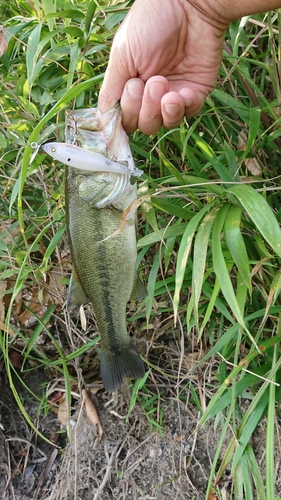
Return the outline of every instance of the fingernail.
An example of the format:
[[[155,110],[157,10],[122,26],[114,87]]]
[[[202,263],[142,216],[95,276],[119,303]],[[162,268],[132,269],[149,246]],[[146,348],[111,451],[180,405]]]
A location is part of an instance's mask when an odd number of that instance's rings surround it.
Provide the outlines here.
[[[165,103],[164,108],[167,114],[169,114],[171,116],[175,116],[178,112],[180,108],[180,105],[177,103],[173,104],[166,104]]]
[[[186,99],[185,102],[185,107],[190,107],[193,103],[193,99]]]
[[[135,98],[133,99],[138,99],[142,96],[143,92],[143,86],[141,82],[136,80],[134,80],[127,83],[127,91],[130,97]]]
[[[159,82],[157,82],[149,84],[148,90],[150,98],[154,100],[160,100],[166,92],[166,85]]]

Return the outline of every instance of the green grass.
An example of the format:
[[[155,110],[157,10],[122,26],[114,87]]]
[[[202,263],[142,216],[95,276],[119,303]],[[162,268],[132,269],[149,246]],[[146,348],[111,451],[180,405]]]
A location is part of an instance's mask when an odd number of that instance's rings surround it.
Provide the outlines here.
[[[281,231],[280,161],[281,157],[279,45],[281,23],[280,11],[264,15],[257,15],[247,24],[232,23],[227,35],[224,58],[217,87],[209,97],[200,116],[187,121],[173,131],[162,130],[156,137],[148,137],[136,132],[131,138],[132,151],[145,173],[139,184],[139,196],[149,196],[140,210],[138,248],[141,275],[147,280],[148,296],[145,303],[137,307],[129,322],[137,321],[147,339],[154,332],[155,318],[163,321],[165,337],[173,337],[173,321],[179,334],[179,370],[168,374],[160,364],[151,369],[177,384],[178,398],[184,385],[189,384],[192,401],[201,415],[200,426],[211,418],[222,418],[221,436],[212,467],[206,498],[213,487],[221,499],[219,481],[229,469],[233,477],[235,499],[251,500],[256,495],[259,500],[274,498],[274,434],[280,399],[280,345]],[[62,270],[60,280],[65,284],[70,262],[65,258],[63,169],[39,154],[30,165],[31,144],[52,137],[63,140],[64,110],[95,105],[109,53],[112,36],[126,13],[128,2],[109,7],[104,3],[76,1],[66,10],[62,1],[50,1],[29,3],[12,1],[1,2],[0,11],[6,37],[9,43],[7,51],[0,60],[1,133],[0,196],[1,231],[0,240],[0,282],[5,283],[5,311],[1,313],[1,347],[11,385],[18,403],[30,425],[35,428],[26,412],[13,383],[12,373],[19,375],[9,358],[9,347],[21,348],[24,358],[23,370],[29,369],[29,359],[65,378],[67,401],[71,403],[71,370],[79,356],[97,344],[95,339],[75,349],[72,345],[65,354],[61,339],[57,340],[48,326],[57,315],[62,316],[63,297],[58,297],[54,304],[44,299],[50,271],[58,264]],[[151,428],[161,430],[162,418],[157,409],[157,394],[147,389],[144,381],[133,386],[129,415],[135,404],[141,405]],[[264,416],[267,420],[266,449],[266,479],[265,484],[249,439]],[[205,408],[201,404],[197,385],[193,385],[188,379],[199,366],[203,369],[212,360],[211,369],[218,384],[209,385]],[[189,340],[195,345],[204,345],[204,355],[188,374],[182,366]],[[23,297],[35,287],[38,291],[36,299],[47,308],[41,317]],[[31,335],[26,325],[19,324],[18,317],[28,306],[37,323]],[[51,355],[36,343],[44,330],[54,348]],[[222,452],[229,425],[234,433],[226,451]],[[147,366],[156,365],[152,359]]]

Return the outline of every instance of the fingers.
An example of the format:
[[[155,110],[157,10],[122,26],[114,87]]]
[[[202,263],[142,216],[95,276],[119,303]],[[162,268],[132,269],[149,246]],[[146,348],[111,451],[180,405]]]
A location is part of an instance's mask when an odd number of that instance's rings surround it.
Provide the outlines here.
[[[129,133],[133,132],[138,128],[144,133],[148,135],[156,133],[160,128],[162,124],[161,100],[168,90],[168,83],[167,79],[161,76],[151,77],[144,85],[142,80],[135,78],[128,81],[125,85],[121,100],[121,106],[123,114],[123,119],[122,123],[125,130]]]
[[[202,109],[204,105],[207,96],[211,90],[211,89],[204,88],[204,92],[200,89],[195,89],[188,87],[184,87],[179,90],[179,94],[181,95],[184,100],[185,104],[185,113],[184,113],[186,117],[190,117],[198,115]]]
[[[142,104],[139,115],[138,124],[139,129],[144,133],[148,135],[156,133],[161,127],[163,122],[161,108],[161,102],[162,98],[168,91],[168,83],[167,79],[161,76],[157,76],[149,79],[146,83],[143,96]]]
[[[121,100],[121,106],[123,114],[123,126],[127,133],[132,133],[138,128],[144,133],[148,135],[154,134],[158,132],[162,124],[167,128],[171,128],[179,126],[185,116],[189,117],[198,115],[203,107],[206,96],[203,92],[187,87],[180,88],[180,91],[169,91],[169,84],[172,84],[167,79],[161,76],[157,76],[149,79],[145,84],[139,79],[135,78],[128,81],[125,85]]]
[[[124,88],[121,99],[121,105],[123,117],[122,124],[127,133],[131,133],[135,131],[138,127],[138,119],[141,109],[144,90],[144,85],[143,81],[137,78],[133,78],[128,80]]]
[[[164,95],[161,101],[161,109],[163,124],[166,128],[171,128],[179,126],[183,119],[185,114],[187,105],[193,101],[189,100],[187,104],[182,95],[178,92],[174,91],[170,91]]]
[[[185,116],[190,117],[195,116],[199,114],[204,104],[206,96],[203,92],[189,87],[183,87],[178,90],[169,90],[169,86],[175,88],[173,82],[169,82],[165,77],[159,76],[151,77],[145,84],[140,78],[129,78],[122,89],[122,77],[116,79],[116,71],[114,80],[116,84],[112,87],[107,84],[110,77],[109,71],[106,76],[99,95],[98,107],[101,112],[105,112],[120,99],[123,116],[122,124],[127,133],[132,133],[138,128],[145,134],[150,135],[158,132],[162,124],[168,129],[179,126]],[[111,88],[111,93],[109,96],[106,88]]]
[[[129,77],[124,70],[122,72],[122,67],[118,60],[118,56],[116,58],[111,60],[115,62],[110,62],[105,73],[103,82],[99,93],[98,102],[98,108],[101,113],[105,113],[109,109],[118,101],[120,100],[122,95],[125,83]]]

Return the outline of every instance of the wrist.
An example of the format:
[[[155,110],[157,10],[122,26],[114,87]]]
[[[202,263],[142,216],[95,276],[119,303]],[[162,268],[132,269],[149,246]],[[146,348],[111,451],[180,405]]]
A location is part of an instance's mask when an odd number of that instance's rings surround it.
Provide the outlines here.
[[[242,17],[276,9],[281,7],[281,0],[207,0],[186,0],[201,13],[201,15],[217,28],[225,30],[231,22]]]
[[[227,10],[225,4],[226,2],[218,0],[185,0],[190,4],[199,12],[204,20],[211,24],[216,28],[223,31],[227,29],[229,25],[234,19],[230,17],[229,9]]]

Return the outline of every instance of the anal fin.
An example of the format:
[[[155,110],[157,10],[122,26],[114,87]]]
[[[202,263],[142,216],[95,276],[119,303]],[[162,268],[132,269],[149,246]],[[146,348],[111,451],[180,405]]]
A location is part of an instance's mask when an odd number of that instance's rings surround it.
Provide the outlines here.
[[[80,307],[81,305],[86,304],[90,301],[89,300],[84,291],[80,283],[77,275],[75,271],[76,270],[73,270],[70,281],[69,285],[66,305],[68,310],[71,311]]]
[[[148,294],[146,287],[144,285],[136,272],[135,274],[133,286],[130,299],[133,300],[140,300],[146,297]]]

